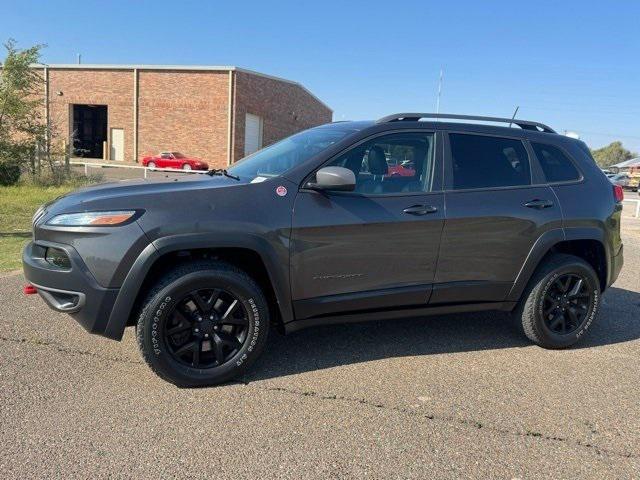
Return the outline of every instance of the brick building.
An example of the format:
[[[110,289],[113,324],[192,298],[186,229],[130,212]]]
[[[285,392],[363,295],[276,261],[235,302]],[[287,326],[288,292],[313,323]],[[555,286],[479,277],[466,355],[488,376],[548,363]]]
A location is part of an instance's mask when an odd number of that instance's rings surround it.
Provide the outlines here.
[[[145,154],[156,154],[162,151],[176,151],[208,161],[211,167],[223,167],[260,148],[298,131],[332,121],[332,110],[304,87],[295,82],[233,67],[114,65],[72,65],[37,66],[44,78],[45,114],[54,132],[54,140],[72,145],[73,155],[112,160],[139,161]]]

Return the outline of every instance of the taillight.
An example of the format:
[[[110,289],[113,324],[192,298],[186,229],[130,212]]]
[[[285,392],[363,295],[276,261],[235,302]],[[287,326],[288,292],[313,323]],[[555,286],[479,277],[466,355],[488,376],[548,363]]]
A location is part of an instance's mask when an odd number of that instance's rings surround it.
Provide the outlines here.
[[[623,188],[619,185],[615,184],[614,186],[613,184],[613,192],[615,201],[618,203],[622,202],[624,199],[624,195]]]

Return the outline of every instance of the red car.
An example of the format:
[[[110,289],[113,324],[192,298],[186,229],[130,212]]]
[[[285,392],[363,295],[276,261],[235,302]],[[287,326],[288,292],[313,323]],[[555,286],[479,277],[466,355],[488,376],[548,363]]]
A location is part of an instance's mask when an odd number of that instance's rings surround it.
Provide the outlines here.
[[[186,170],[208,170],[208,164],[200,159],[187,157],[179,152],[163,152],[155,156],[145,156],[142,160],[142,165],[151,168],[172,168]]]
[[[406,161],[398,164],[394,165],[389,164],[388,169],[388,175],[393,176],[415,176],[415,170],[413,162]]]

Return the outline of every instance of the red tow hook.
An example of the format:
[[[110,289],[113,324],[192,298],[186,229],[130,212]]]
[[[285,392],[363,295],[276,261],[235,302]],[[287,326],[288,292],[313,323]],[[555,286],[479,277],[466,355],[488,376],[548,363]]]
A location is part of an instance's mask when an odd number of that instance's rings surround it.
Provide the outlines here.
[[[26,296],[27,295],[37,294],[37,289],[32,284],[28,284],[23,287],[23,292]]]

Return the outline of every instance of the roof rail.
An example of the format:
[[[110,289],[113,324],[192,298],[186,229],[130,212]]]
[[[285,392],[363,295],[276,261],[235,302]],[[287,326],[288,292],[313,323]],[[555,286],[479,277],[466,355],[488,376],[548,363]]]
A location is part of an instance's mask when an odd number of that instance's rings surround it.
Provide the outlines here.
[[[538,122],[496,117],[477,116],[450,114],[428,113],[398,113],[377,119],[376,123],[385,123],[397,121],[417,121],[424,118],[441,119],[450,119],[480,121],[515,124],[525,130],[529,130],[540,131],[548,133],[556,133],[553,129],[546,125]]]

